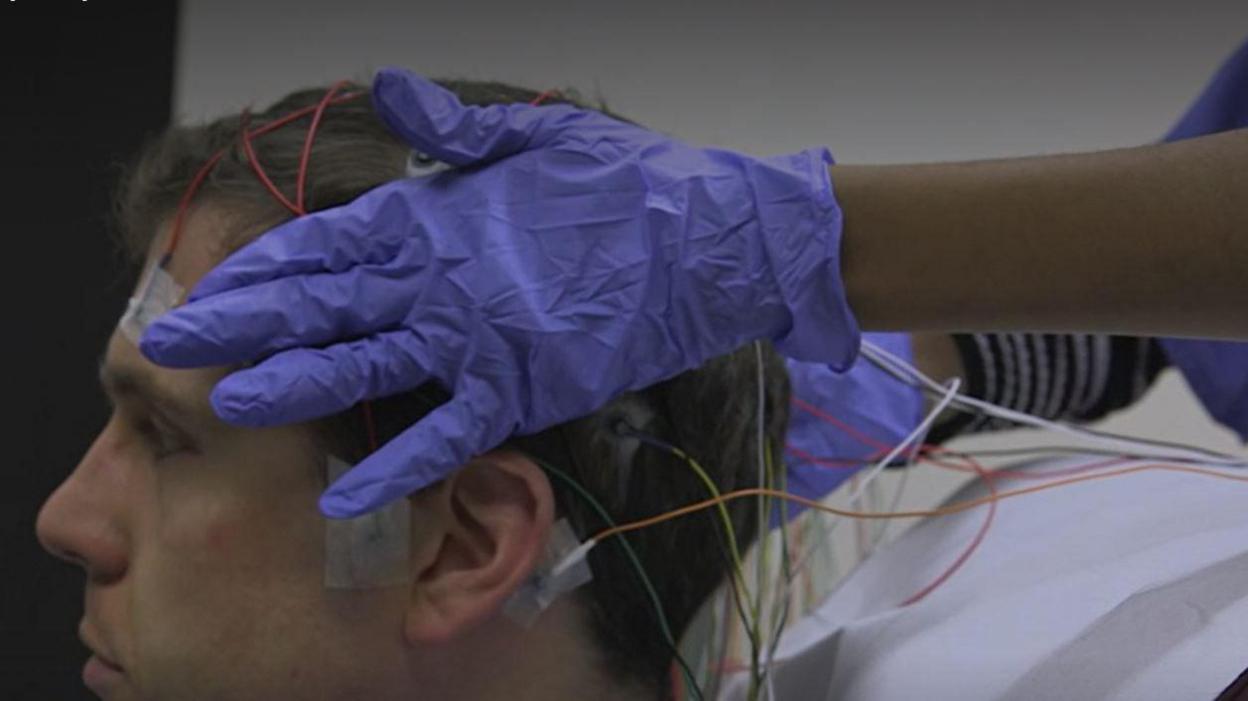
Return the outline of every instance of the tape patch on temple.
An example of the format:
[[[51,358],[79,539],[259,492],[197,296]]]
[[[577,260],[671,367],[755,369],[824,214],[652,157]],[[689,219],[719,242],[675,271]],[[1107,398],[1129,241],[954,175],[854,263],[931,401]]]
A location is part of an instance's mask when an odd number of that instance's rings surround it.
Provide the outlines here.
[[[410,552],[410,504],[408,499],[400,498],[386,506],[355,518],[326,520],[326,539],[324,585],[331,589],[362,589],[401,585],[409,582]],[[331,484],[353,466],[343,460],[331,455],[327,460],[327,474]]]
[[[137,346],[145,330],[150,323],[176,306],[182,298],[184,291],[160,264],[154,264],[149,271],[137,295],[129,299],[126,310],[118,324],[119,329],[125,337]]]

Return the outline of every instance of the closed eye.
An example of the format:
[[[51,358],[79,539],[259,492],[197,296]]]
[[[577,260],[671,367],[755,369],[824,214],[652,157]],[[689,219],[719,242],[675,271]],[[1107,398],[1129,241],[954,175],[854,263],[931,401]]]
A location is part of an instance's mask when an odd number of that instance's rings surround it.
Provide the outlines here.
[[[194,446],[189,440],[178,431],[168,426],[163,425],[159,419],[148,418],[139,421],[136,428],[150,449],[154,458],[160,460],[180,453],[193,452]]]

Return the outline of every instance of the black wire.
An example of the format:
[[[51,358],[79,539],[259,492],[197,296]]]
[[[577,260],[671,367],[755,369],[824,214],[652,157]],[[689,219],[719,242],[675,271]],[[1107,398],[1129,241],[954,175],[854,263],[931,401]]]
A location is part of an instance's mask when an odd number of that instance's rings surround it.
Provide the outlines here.
[[[733,574],[736,570],[736,563],[728,550],[727,541],[730,536],[718,520],[711,516],[715,529],[723,534],[722,538],[717,539],[717,544],[729,575],[727,578],[731,588],[733,604],[746,632],[752,648],[756,648],[758,644],[757,632],[748,625],[749,617],[743,605],[741,591]],[[627,420],[620,418],[612,424],[612,431],[622,437],[631,438],[651,447],[665,452],[682,461],[686,459],[677,448],[632,426]]]
[[[679,645],[673,630],[671,637],[663,633],[659,636],[676,662],[682,670],[693,697],[699,701],[705,701],[705,697],[692,668],[679,649]],[[560,434],[563,450],[568,461],[579,471],[580,463],[574,451],[570,449],[569,441],[566,434],[566,427],[561,427]],[[662,632],[666,612],[660,609],[650,612]],[[619,534],[612,539],[621,551],[630,548],[625,539],[626,534]],[[648,578],[639,557],[634,554],[637,570],[633,573],[640,579]],[[565,480],[572,476],[553,472]],[[588,490],[583,495],[572,489],[578,496],[589,497]],[[597,514],[600,518],[606,514],[606,506],[600,506],[603,510],[603,514]],[[593,504],[589,504],[591,513],[596,511]],[[662,607],[663,601],[657,600],[656,605]],[[535,461],[540,465],[545,464],[539,459]],[[609,521],[604,526],[614,526]]]

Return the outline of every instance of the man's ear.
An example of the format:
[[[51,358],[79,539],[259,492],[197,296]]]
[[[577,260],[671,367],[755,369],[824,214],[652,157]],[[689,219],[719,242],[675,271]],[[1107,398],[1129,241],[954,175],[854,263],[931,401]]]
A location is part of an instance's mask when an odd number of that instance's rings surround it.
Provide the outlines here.
[[[554,498],[548,478],[537,464],[517,451],[499,450],[482,455],[449,476],[444,482],[413,497],[414,526],[424,532],[413,534],[413,588],[405,619],[405,636],[410,642],[447,641],[497,613],[515,590],[530,576],[543,554],[554,518]]]

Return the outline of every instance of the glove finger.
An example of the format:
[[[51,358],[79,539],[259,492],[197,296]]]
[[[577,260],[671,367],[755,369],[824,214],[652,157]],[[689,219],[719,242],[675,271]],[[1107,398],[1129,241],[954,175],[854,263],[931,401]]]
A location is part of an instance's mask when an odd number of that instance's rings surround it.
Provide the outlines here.
[[[151,361],[172,368],[202,367],[247,362],[296,346],[321,346],[348,338],[359,338],[392,329],[412,306],[412,281],[379,274],[367,268],[355,268],[339,274],[318,274],[285,278],[218,294],[173,310],[157,318],[145,331],[140,343],[140,351]]]
[[[378,115],[391,130],[415,149],[437,160],[457,167],[498,160],[525,150],[536,149],[548,145],[570,128],[617,127],[623,124],[599,114],[565,105],[537,107],[519,103],[465,106],[454,93],[425,78],[401,69],[387,68],[378,72],[373,82],[373,99]]]
[[[506,439],[506,429],[491,420],[498,414],[487,415],[477,411],[469,395],[457,395],[348,471],[323,494],[320,500],[320,510],[329,518],[344,518],[358,516],[439,481],[473,457],[489,450]]]
[[[254,367],[233,373],[218,383],[209,398],[220,419],[232,424],[257,427],[302,422],[345,411],[362,401],[412,390],[429,380],[428,365],[423,349],[408,331],[398,331],[330,346],[323,349],[297,348],[274,355]]]
[[[410,227],[407,223],[416,221],[411,212],[408,197],[410,189],[418,186],[409,181],[398,181],[377,188],[344,205],[324,210],[286,222],[270,230],[229,256],[205,275],[195,286],[188,298],[190,302],[226,291],[288,276],[327,272],[340,272],[360,264],[380,264],[394,257]]]

